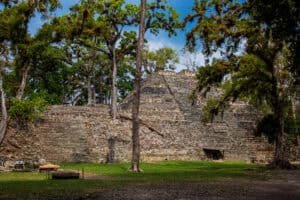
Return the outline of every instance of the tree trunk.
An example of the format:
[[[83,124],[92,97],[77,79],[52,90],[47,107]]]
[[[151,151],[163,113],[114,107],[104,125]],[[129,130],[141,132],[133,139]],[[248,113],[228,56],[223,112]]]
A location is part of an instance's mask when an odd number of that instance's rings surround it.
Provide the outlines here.
[[[92,85],[92,96],[93,106],[95,106],[97,102],[96,97],[95,85],[93,83]]]
[[[8,117],[6,105],[6,96],[5,92],[3,88],[3,80],[1,76],[0,78],[0,85],[1,101],[1,112],[2,118],[0,124],[0,145],[3,142],[5,135],[7,127],[8,119]]]
[[[289,161],[289,147],[287,139],[287,135],[284,133],[277,136],[275,142],[275,155],[273,160],[270,164],[269,166],[274,169],[278,168],[279,169],[293,169],[293,167]]]
[[[117,117],[117,67],[116,58],[115,47],[113,47],[111,51],[112,61],[112,80],[111,97],[111,115],[113,120],[115,120]]]
[[[87,87],[88,91],[88,102],[87,106],[95,106],[95,102],[94,99],[95,101],[94,94],[94,87],[92,83],[91,84],[91,79],[89,76],[88,81]]]
[[[284,119],[282,112],[278,110],[281,110],[282,109],[278,108],[280,109],[277,109],[277,112],[275,112],[278,117],[277,121],[279,126],[278,127],[278,133],[274,133],[276,134],[275,139],[275,153],[273,161],[269,164],[269,167],[273,169],[292,169],[293,167],[289,161],[289,147],[287,134],[284,131]]]
[[[145,28],[146,6],[146,0],[141,0],[141,16],[139,30],[139,36],[137,50],[136,67],[136,71],[134,87],[134,92],[132,106],[132,157],[131,170],[135,172],[140,172],[140,148],[139,127],[140,127],[139,116],[140,97],[141,89],[141,72],[143,60],[144,37],[145,33]]]
[[[296,106],[297,102],[297,92],[294,92],[291,97],[291,101],[292,111],[293,118],[296,119],[297,117],[297,104]]]
[[[17,92],[16,97],[19,100],[21,100],[23,97],[25,89],[28,76],[28,74],[30,70],[30,64],[26,66],[24,72],[23,71],[22,76],[21,83]]]

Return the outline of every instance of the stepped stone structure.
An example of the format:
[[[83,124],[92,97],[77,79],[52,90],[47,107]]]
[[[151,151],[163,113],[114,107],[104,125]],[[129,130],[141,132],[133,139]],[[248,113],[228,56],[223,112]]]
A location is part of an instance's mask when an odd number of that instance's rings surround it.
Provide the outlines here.
[[[201,120],[202,115],[201,108],[206,100],[200,98],[196,104],[192,105],[189,97],[196,83],[194,75],[186,70],[179,73],[171,72],[163,72],[152,75],[143,81],[141,103],[141,130],[142,160],[147,162],[165,160],[194,160],[211,159],[242,160],[252,162],[268,162],[273,156],[274,146],[268,143],[266,137],[256,137],[253,131],[258,115],[252,107],[242,102],[233,103],[223,116],[219,116],[211,123],[204,124]],[[43,116],[41,120],[30,126],[27,131],[18,131],[14,129],[9,129],[5,141],[0,147],[0,160],[36,160],[43,159],[53,162],[106,162],[129,161],[131,157],[131,104],[132,96],[129,95],[119,106],[119,119],[112,121],[109,112],[109,107],[105,105],[91,107],[52,106]],[[293,160],[300,158],[300,148],[295,144],[293,148]],[[214,96],[220,93],[216,90],[212,90],[209,95]]]

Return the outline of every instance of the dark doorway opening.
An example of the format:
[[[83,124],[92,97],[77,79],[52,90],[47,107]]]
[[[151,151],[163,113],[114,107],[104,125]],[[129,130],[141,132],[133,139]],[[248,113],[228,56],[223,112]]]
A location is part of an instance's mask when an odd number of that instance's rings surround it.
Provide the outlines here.
[[[208,159],[213,160],[219,160],[224,158],[224,151],[219,150],[217,149],[213,149],[203,148],[203,150]]]
[[[107,163],[115,163],[115,147],[116,139],[114,138],[109,138],[108,143],[108,147],[109,151],[107,155]]]

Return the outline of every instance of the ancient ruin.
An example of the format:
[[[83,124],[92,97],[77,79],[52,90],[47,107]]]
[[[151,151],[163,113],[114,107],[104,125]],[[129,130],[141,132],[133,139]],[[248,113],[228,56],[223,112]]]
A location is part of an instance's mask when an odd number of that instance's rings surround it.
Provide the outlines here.
[[[142,124],[141,131],[142,161],[177,160],[197,160],[208,159],[241,160],[251,162],[267,162],[272,158],[274,147],[264,136],[256,137],[254,133],[254,129],[258,114],[252,107],[242,102],[233,103],[229,109],[222,116],[218,116],[213,123],[204,124],[201,120],[201,108],[206,99],[200,99],[193,107],[189,97],[195,85],[195,75],[185,70],[179,73],[171,72],[163,72],[149,76],[143,83],[141,105],[141,118]],[[114,162],[129,161],[131,157],[131,96],[129,95],[119,106],[119,119],[112,121],[109,114],[109,108],[106,104],[91,107],[52,106],[44,114],[41,120],[30,126],[28,130],[21,131],[10,128],[3,143],[0,147],[0,154],[1,162],[21,160],[37,160],[44,159],[51,162]],[[291,159],[296,161],[300,156],[300,148],[296,142],[292,148]],[[208,95],[217,95],[218,91],[213,91]]]

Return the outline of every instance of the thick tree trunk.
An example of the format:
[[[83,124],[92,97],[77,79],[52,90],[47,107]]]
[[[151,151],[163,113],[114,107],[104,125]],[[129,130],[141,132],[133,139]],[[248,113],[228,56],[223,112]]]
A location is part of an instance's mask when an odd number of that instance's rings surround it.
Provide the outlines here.
[[[3,142],[5,135],[7,127],[8,121],[8,117],[6,105],[6,95],[3,88],[3,80],[1,76],[0,81],[0,85],[1,101],[1,117],[0,128],[0,145]]]
[[[292,169],[293,167],[289,161],[289,155],[290,151],[289,147],[287,134],[284,131],[284,119],[281,111],[280,106],[276,113],[278,118],[278,120],[277,121],[279,126],[278,133],[276,133],[275,140],[275,153],[273,161],[269,164],[269,167],[275,169]]]
[[[285,169],[293,169],[293,167],[289,161],[289,147],[287,139],[287,135],[284,133],[277,136],[275,142],[275,155],[273,160],[270,164],[269,166],[272,168]]]
[[[139,172],[141,171],[140,166],[140,146],[139,129],[140,125],[139,116],[140,98],[141,88],[141,72],[143,60],[144,37],[145,33],[145,28],[146,6],[146,0],[141,0],[141,15],[139,31],[139,36],[137,49],[136,70],[135,80],[134,87],[134,96],[132,104],[132,155],[131,170],[135,172]]]
[[[25,89],[28,76],[30,69],[30,65],[28,65],[27,67],[26,65],[24,72],[22,73],[22,77],[20,85],[16,94],[16,98],[19,100],[21,100],[23,97]]]
[[[112,61],[112,73],[111,77],[112,81],[111,96],[111,115],[113,120],[115,120],[117,117],[117,65],[116,58],[115,47],[113,47],[111,51]]]

